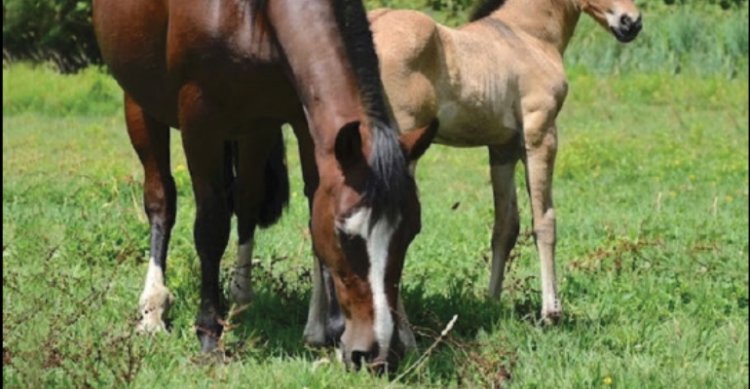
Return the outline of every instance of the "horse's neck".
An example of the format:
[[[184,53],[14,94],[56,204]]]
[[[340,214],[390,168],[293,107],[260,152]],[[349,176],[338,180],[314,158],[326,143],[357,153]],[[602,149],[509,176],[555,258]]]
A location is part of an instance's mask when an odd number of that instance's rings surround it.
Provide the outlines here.
[[[498,20],[516,29],[521,30],[543,42],[552,45],[562,56],[572,36],[581,12],[574,0],[508,0],[498,9],[488,17]]]

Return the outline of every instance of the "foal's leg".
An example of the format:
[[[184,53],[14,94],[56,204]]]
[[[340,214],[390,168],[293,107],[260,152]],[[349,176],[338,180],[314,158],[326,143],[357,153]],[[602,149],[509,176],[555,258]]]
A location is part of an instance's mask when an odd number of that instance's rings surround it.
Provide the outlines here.
[[[176,191],[170,168],[169,127],[156,121],[145,113],[130,97],[125,95],[125,111],[126,123],[131,142],[138,155],[144,170],[144,207],[150,223],[150,260],[144,287],[139,304],[142,317],[138,327],[138,331],[153,332],[165,329],[164,319],[174,298],[166,287],[164,280],[169,239],[175,219],[176,207]]]
[[[501,294],[507,260],[512,249],[515,245],[519,231],[519,219],[514,175],[520,144],[515,143],[508,145],[489,147],[491,177],[493,190],[495,218],[492,239],[492,264],[488,295],[493,298],[499,298]]]
[[[304,342],[312,346],[319,347],[337,343],[344,329],[344,318],[338,303],[332,279],[328,270],[314,252],[313,256],[312,289],[307,321],[303,333]],[[312,214],[312,205],[315,192],[318,186],[319,177],[314,154],[314,147],[306,120],[301,118],[290,122],[293,128],[298,141],[300,158],[304,183],[304,193],[308,200],[309,213]]]
[[[542,303],[542,318],[549,323],[560,319],[562,315],[562,306],[557,294],[554,257],[555,253],[556,233],[556,226],[555,215],[552,198],[552,184],[554,164],[557,148],[557,136],[553,113],[549,110],[538,110],[524,114],[524,130],[526,149],[526,179],[531,202],[534,236],[541,263]]]

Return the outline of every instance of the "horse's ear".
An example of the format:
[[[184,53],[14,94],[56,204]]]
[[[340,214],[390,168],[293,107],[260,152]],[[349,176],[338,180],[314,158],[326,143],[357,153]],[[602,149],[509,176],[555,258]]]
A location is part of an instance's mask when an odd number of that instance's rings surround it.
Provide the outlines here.
[[[437,133],[439,125],[438,119],[436,117],[427,127],[419,128],[400,136],[400,142],[405,151],[407,159],[410,161],[414,161],[420,158],[426,151],[428,149]]]
[[[339,131],[336,137],[334,150],[336,158],[341,166],[345,168],[349,167],[363,160],[364,156],[362,150],[362,139],[360,131],[360,121],[355,121],[345,124]]]

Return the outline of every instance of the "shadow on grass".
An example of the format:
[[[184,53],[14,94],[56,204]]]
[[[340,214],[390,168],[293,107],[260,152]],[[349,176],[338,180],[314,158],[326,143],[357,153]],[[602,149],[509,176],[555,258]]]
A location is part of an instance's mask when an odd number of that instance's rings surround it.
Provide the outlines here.
[[[458,319],[452,331],[425,361],[424,371],[430,371],[428,379],[441,381],[457,379],[466,374],[466,363],[475,363],[479,351],[475,341],[480,331],[491,332],[502,317],[509,314],[502,309],[500,303],[475,294],[468,286],[455,282],[443,293],[429,293],[423,283],[405,288],[402,293],[405,306],[417,338],[419,353],[408,358],[401,366],[400,372],[406,369],[434,343],[453,315],[458,314]],[[314,360],[324,356],[331,358],[333,347],[314,349],[303,344],[302,335],[307,315],[310,291],[301,291],[282,293],[275,292],[266,280],[257,283],[255,298],[248,308],[230,319],[231,331],[225,338],[225,350],[231,359],[255,358],[261,361],[274,358]],[[466,361],[467,356],[473,360]]]

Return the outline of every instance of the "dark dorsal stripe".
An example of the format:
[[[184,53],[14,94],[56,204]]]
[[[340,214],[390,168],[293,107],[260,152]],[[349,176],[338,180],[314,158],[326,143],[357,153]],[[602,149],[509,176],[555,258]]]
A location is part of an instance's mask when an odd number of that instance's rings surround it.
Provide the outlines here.
[[[489,16],[493,12],[501,7],[505,2],[505,0],[483,0],[474,10],[471,14],[470,19],[472,22],[483,18]]]

